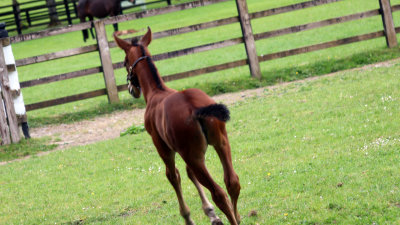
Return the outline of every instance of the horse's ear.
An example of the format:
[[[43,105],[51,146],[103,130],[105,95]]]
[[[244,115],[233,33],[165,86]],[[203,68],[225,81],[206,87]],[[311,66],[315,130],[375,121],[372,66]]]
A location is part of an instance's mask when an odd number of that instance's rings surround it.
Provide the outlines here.
[[[150,27],[148,27],[148,30],[146,34],[141,38],[140,43],[145,46],[147,47],[151,42],[152,40],[152,33]]]
[[[127,53],[132,46],[130,43],[124,40],[119,38],[117,35],[117,33],[114,33],[114,39],[118,46],[122,49]]]

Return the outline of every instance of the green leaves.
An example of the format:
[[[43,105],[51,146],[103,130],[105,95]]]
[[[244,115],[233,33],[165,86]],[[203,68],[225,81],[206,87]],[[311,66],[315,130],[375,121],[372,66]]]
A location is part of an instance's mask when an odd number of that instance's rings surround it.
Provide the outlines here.
[[[131,135],[133,134],[137,134],[142,132],[145,131],[145,128],[143,124],[141,125],[136,126],[134,125],[130,127],[125,131],[121,132],[120,135],[121,137],[129,134]]]

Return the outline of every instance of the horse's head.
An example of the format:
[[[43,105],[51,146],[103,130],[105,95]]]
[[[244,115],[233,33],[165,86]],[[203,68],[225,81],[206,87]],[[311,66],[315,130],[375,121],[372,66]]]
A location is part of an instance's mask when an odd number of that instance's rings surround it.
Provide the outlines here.
[[[149,57],[145,53],[144,47],[148,47],[152,39],[152,33],[149,27],[147,33],[138,41],[137,39],[133,39],[131,43],[117,37],[116,33],[114,33],[114,38],[117,44],[121,49],[125,51],[125,55],[126,53],[124,64],[128,73],[127,77],[129,93],[135,97],[135,98],[139,98],[141,93],[141,89],[138,75],[136,72],[135,68],[138,62]]]

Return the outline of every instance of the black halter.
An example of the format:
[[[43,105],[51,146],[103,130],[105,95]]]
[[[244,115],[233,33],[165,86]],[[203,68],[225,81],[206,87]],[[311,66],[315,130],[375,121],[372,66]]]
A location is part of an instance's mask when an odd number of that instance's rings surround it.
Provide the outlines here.
[[[140,85],[137,76],[135,77],[133,76],[134,72],[134,70],[137,64],[142,60],[149,58],[149,56],[146,56],[143,50],[143,56],[140,57],[129,67],[127,77],[128,86],[128,90],[131,95],[133,95],[133,90],[132,86],[135,86],[138,90],[140,87]]]
[[[150,56],[145,56],[147,55],[140,57],[129,67],[128,71],[127,80],[131,80],[132,76],[132,73],[137,64],[142,60],[147,58]]]
[[[135,73],[134,70],[138,63],[143,60],[146,59],[150,68],[151,73],[159,89],[163,90],[163,87],[161,83],[160,78],[157,73],[157,71],[153,62],[150,56],[147,56],[144,48],[142,45],[132,42],[133,46],[139,46],[142,52],[142,56],[135,60],[135,61],[128,69],[127,79],[129,91],[132,95],[132,86],[134,86],[139,89],[140,87],[139,81],[137,76],[134,76]]]
[[[134,96],[133,91],[133,86],[137,88],[135,89],[140,89],[140,85],[137,76],[133,76],[134,72],[134,69],[139,62],[144,59],[148,58],[150,57],[145,55],[141,57],[140,57],[129,67],[127,76],[128,88],[129,93],[133,96]]]

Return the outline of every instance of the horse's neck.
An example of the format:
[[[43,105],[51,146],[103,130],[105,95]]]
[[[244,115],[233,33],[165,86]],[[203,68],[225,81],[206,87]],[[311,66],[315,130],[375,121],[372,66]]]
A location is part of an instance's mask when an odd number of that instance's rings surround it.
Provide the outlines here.
[[[166,86],[159,74],[156,68],[155,67],[155,71],[150,70],[150,66],[146,61],[146,66],[143,66],[139,69],[138,74],[140,74],[139,81],[141,88],[142,92],[146,102],[154,95],[158,93],[165,92],[163,91],[169,90]]]

